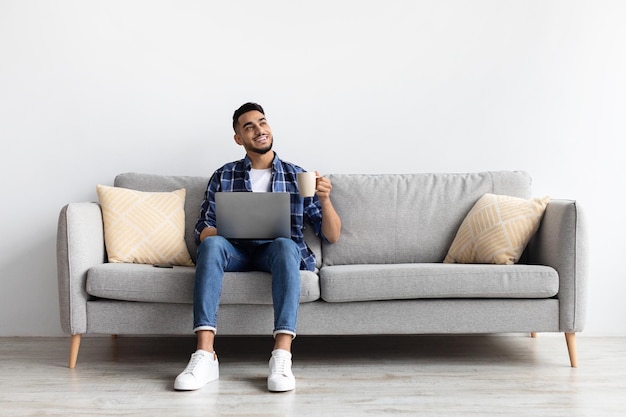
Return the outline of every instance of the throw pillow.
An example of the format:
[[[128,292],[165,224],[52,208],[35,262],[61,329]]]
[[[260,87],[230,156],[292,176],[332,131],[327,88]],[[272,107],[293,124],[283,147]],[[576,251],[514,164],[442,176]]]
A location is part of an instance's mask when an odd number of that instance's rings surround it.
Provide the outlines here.
[[[475,204],[462,223],[443,263],[475,263],[498,264],[513,264],[517,262],[531,237],[537,230],[546,207],[550,200],[550,197],[536,198],[528,200],[515,197],[490,194],[484,194]]]
[[[182,189],[171,192],[144,192],[118,187],[97,185],[97,192],[103,215],[105,244],[108,255],[109,262],[117,262],[149,264],[166,264],[186,266],[192,266],[193,264],[184,240],[185,220],[184,206],[186,190]]]

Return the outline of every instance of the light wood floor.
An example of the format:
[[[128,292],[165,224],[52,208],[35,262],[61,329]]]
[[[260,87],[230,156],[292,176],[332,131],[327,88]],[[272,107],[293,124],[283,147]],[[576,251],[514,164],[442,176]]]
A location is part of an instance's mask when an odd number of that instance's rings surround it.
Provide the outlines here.
[[[177,392],[173,390],[173,380],[186,364],[195,344],[194,338],[83,337],[76,369],[67,368],[69,338],[0,338],[0,416],[325,416],[369,416],[390,415],[453,416],[626,416],[626,338],[599,338],[578,336],[579,368],[570,368],[563,334],[539,334],[535,340],[526,335],[325,338],[299,337],[294,344],[294,370],[298,386],[293,393],[273,394],[266,391],[267,363],[271,346],[271,338],[220,338],[217,346],[220,362],[221,379],[196,392]]]

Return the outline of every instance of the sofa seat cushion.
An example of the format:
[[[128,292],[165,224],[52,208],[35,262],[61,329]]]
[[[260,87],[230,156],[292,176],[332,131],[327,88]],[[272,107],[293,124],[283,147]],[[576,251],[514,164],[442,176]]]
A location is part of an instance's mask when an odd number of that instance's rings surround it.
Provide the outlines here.
[[[433,298],[548,298],[556,295],[559,288],[559,274],[551,267],[535,265],[488,265],[474,264],[468,265],[431,263],[429,264],[400,264],[350,265],[328,266],[321,269],[320,276],[321,293],[322,299],[328,302],[339,302]]]
[[[193,295],[195,271],[194,267],[157,268],[150,265],[118,263],[106,263],[91,268],[88,272],[86,287],[87,293],[95,297],[127,301],[178,303],[193,303]],[[253,271],[251,272],[229,272],[225,273],[220,304],[272,304],[271,287],[271,277],[269,273]],[[311,271],[301,271],[301,291],[300,302],[310,302],[320,299],[319,276]]]

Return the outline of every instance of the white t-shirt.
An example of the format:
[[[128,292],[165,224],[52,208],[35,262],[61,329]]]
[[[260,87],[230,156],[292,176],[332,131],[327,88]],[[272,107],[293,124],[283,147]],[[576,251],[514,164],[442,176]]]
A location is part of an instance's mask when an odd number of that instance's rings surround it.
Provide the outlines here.
[[[271,192],[271,184],[272,172],[271,167],[267,169],[250,169],[250,178],[252,186],[252,191],[257,192]]]

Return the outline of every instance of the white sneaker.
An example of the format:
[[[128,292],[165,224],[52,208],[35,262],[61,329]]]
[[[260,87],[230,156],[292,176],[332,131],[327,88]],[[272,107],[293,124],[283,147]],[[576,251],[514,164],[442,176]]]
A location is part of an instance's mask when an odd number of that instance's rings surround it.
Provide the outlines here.
[[[285,350],[278,349],[273,351],[269,362],[270,374],[268,377],[268,390],[274,392],[281,392],[293,390],[295,387],[295,378],[291,369],[292,361],[292,357],[291,353]]]
[[[209,382],[213,381],[219,378],[219,363],[216,354],[202,350],[198,350],[192,354],[187,367],[176,377],[174,386],[175,390],[196,390],[201,388]]]

